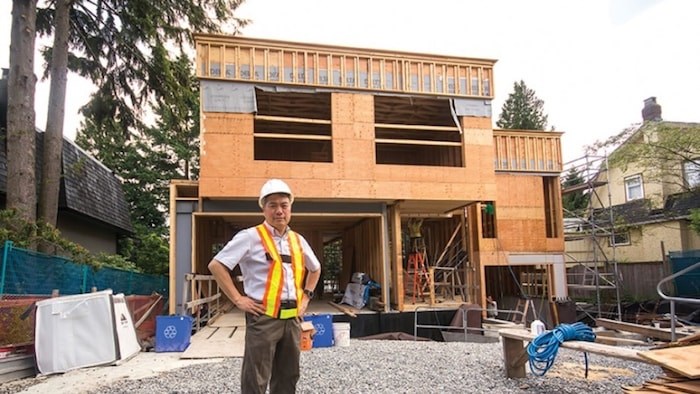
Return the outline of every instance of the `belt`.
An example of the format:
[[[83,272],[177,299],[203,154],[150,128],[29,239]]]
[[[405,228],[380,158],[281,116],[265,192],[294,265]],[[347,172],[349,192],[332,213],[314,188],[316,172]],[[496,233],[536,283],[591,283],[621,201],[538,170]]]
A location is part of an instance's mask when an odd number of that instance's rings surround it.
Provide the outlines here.
[[[280,304],[280,308],[283,309],[293,309],[297,307],[297,303],[296,300],[282,300]]]
[[[280,304],[279,314],[278,314],[277,318],[282,319],[288,319],[297,317],[297,304],[296,300],[289,300],[285,301],[283,300]]]

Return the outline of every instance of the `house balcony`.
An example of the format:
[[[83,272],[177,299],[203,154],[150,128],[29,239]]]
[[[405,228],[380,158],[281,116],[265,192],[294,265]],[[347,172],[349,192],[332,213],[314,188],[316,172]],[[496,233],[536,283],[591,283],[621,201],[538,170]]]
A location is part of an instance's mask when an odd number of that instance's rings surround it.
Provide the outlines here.
[[[558,175],[562,172],[563,164],[561,150],[561,132],[552,132],[525,130],[503,130],[495,129],[493,133],[494,147],[494,168],[496,172],[506,172],[549,173]]]

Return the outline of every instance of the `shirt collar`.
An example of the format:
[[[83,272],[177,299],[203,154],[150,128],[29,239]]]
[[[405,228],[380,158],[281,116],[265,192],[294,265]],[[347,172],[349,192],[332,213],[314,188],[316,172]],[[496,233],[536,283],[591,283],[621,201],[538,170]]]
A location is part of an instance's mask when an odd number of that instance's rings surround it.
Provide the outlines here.
[[[287,226],[284,232],[280,234],[277,229],[272,226],[266,221],[263,222],[263,223],[270,232],[275,236],[283,237],[287,235],[288,231],[290,230],[289,226]]]

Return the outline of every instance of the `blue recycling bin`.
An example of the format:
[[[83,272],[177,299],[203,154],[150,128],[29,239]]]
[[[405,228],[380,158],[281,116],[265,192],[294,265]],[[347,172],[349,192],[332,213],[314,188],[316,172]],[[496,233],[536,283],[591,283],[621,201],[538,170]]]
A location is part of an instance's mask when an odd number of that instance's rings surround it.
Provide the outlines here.
[[[156,316],[156,335],[155,352],[181,352],[186,350],[190,343],[193,320],[190,316]]]
[[[314,315],[304,316],[304,320],[312,322],[316,332],[313,337],[313,348],[326,347],[330,347],[334,346],[334,339],[332,315],[328,314],[321,315]]]

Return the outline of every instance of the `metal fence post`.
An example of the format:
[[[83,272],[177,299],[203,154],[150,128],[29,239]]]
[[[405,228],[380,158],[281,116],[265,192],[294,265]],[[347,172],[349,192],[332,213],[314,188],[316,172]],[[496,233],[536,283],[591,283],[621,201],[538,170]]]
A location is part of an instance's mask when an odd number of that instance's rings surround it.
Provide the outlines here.
[[[87,281],[88,267],[89,266],[85,265],[83,267],[83,274],[82,289],[82,293],[86,293],[87,291]]]
[[[13,242],[8,240],[5,243],[3,252],[2,269],[0,275],[0,298],[4,293],[5,281],[7,261],[8,261],[8,256],[9,252],[12,248]]]

